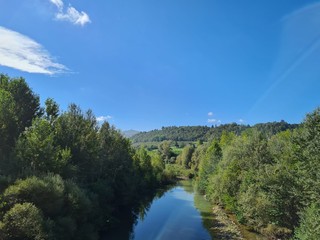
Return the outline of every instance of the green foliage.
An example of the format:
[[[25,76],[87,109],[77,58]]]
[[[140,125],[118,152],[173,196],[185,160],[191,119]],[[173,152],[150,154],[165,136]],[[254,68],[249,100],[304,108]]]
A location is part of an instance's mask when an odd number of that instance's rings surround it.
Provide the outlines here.
[[[9,154],[14,145],[15,141],[15,137],[17,134],[17,117],[15,113],[15,103],[13,98],[9,92],[2,89],[0,89],[0,144],[0,159],[3,164],[4,159],[2,159],[6,156],[7,158]]]
[[[70,173],[71,177],[76,177],[78,182],[94,181],[96,175],[95,168],[98,164],[98,153],[99,149],[98,140],[98,128],[96,120],[94,116],[90,110],[83,114],[81,109],[74,104],[71,104],[67,112],[63,113],[55,122],[55,135],[57,144],[61,146],[64,149],[70,149],[72,156],[69,163],[73,166],[75,171]]]
[[[190,169],[191,167],[191,165],[192,155],[195,150],[195,147],[192,145],[188,145],[184,147],[181,153],[177,158],[177,163],[178,163],[187,169]]]
[[[270,137],[276,134],[287,130],[291,130],[295,129],[300,125],[296,124],[290,124],[288,123],[283,120],[279,121],[281,122],[276,122],[260,123],[253,126],[253,128],[257,129],[259,132],[268,137]]]
[[[161,182],[165,181],[163,171],[164,173],[165,165],[165,164],[160,155],[161,154],[156,153],[152,153],[154,154],[151,154],[151,162],[153,170],[153,173],[156,180],[156,182]]]
[[[190,165],[192,170],[196,171],[196,173],[199,169],[199,165],[201,161],[204,157],[206,152],[207,146],[203,144],[199,145],[195,149],[192,155]]]
[[[2,236],[4,240],[8,239],[25,240],[38,240],[49,239],[45,232],[45,227],[44,229],[45,223],[41,211],[35,206],[31,203],[24,203],[22,204],[16,204],[4,215],[3,220],[0,224],[0,229]]]
[[[27,84],[24,79],[20,78],[11,79],[6,75],[0,74],[0,168],[3,173],[8,174],[14,169],[14,165],[11,160],[12,158],[12,151],[15,145],[15,143],[20,134],[25,130],[25,128],[30,126],[33,119],[42,114],[39,104],[39,97],[34,94]]]
[[[205,126],[187,126],[177,127],[173,126],[171,127],[164,127],[163,126],[161,130],[154,130],[147,132],[141,132],[131,137],[132,141],[135,142],[161,142],[166,140],[177,141],[195,141],[199,139],[204,139],[205,134],[207,133],[210,128]]]
[[[304,240],[316,240],[320,239],[320,205],[318,204],[313,203],[307,208],[305,210],[302,215],[300,225],[296,230],[295,233],[295,239]]]
[[[89,224],[93,221],[90,218],[90,214],[92,210],[92,202],[88,197],[86,192],[70,181],[65,181],[58,175],[49,175],[42,178],[32,177],[23,180],[19,180],[5,190],[2,201],[6,203],[1,211],[6,212],[3,218],[5,222],[6,215],[18,204],[31,203],[33,204],[42,211],[44,217],[49,220],[46,233],[56,239],[69,239],[75,237],[77,233],[77,229],[81,229],[84,226]]]
[[[239,131],[224,131],[215,146],[219,145],[219,151],[211,146],[206,145],[205,150],[201,147],[195,150],[192,163],[198,171],[196,180],[199,190],[206,194],[207,198],[216,203],[223,205],[226,209],[234,212],[240,221],[261,232],[269,238],[289,239],[300,220],[299,212],[303,211],[301,225],[295,230],[297,239],[318,239],[320,235],[317,231],[319,223],[318,218],[318,205],[310,205],[311,202],[317,202],[320,197],[320,157],[320,108],[309,114],[299,129],[295,129],[298,125],[290,125],[282,121],[278,123],[257,124],[252,128],[248,128],[238,137]],[[220,153],[215,157],[214,151]],[[214,157],[209,161],[209,156]]]
[[[140,182],[138,185],[144,189],[148,186],[155,186],[163,182],[167,182],[167,176],[164,174],[165,164],[163,160],[158,152],[148,152],[144,147],[140,147],[136,152],[134,158],[134,165],[137,171],[136,172],[140,174]]]
[[[166,178],[168,182],[174,182],[177,178],[178,177],[188,178],[193,175],[193,171],[188,169],[186,169],[182,166],[178,164],[166,164],[164,173],[165,177]]]
[[[197,187],[199,191],[203,193],[206,192],[208,185],[209,176],[216,170],[217,166],[220,161],[222,157],[222,151],[218,142],[213,140],[206,150],[205,154],[200,162],[197,183]]]
[[[263,123],[257,124],[253,126],[245,125],[240,125],[235,123],[225,124],[210,127],[206,126],[184,126],[178,127],[174,126],[170,127],[163,127],[158,130],[154,130],[147,132],[141,132],[131,137],[133,143],[161,142],[167,140],[171,141],[188,142],[192,142],[199,141],[199,143],[206,141],[210,141],[214,139],[220,139],[224,133],[237,135],[238,136],[248,129],[253,128],[260,132],[265,136],[270,137],[282,131],[295,129],[299,126],[296,124],[291,124],[281,121],[282,122]],[[179,146],[182,148],[185,146]]]
[[[30,126],[34,117],[40,116],[42,112],[40,108],[39,97],[32,91],[23,78],[10,78],[6,75],[0,74],[0,88],[10,93],[13,98],[15,103],[14,106],[14,111],[17,117],[17,133],[16,137],[22,132],[23,132],[26,127]]]
[[[24,133],[19,139],[16,146],[16,155],[18,162],[22,172],[26,174],[36,174],[44,172],[52,172],[61,174],[66,167],[71,157],[71,152],[67,149],[61,149],[61,147],[56,145],[55,133],[53,128],[47,120],[37,118],[39,119],[35,119],[31,127],[27,129]]]
[[[159,145],[158,149],[161,155],[163,160],[164,160],[167,164],[169,160],[173,155],[173,153],[171,147],[171,141],[164,141]]]
[[[107,181],[110,183],[105,188],[108,193],[111,186],[114,197],[119,205],[128,205],[136,193],[136,183],[140,180],[136,178],[136,173],[134,172],[133,159],[134,151],[131,146],[129,140],[122,136],[122,134],[106,122],[100,128],[97,136],[98,142],[97,144],[98,148],[97,162],[93,166],[92,173],[95,181],[93,183],[94,185],[96,181],[101,182]],[[101,202],[102,206],[103,202]]]
[[[0,238],[15,239],[98,239],[99,232],[118,224],[119,209],[128,208],[141,198],[141,194],[168,180],[164,173],[165,166],[160,155],[155,153],[151,155],[144,150],[133,150],[129,140],[122,136],[120,132],[106,122],[101,125],[97,124],[96,118],[90,110],[84,113],[77,105],[71,104],[66,112],[59,114],[59,105],[52,99],[47,99],[45,103],[45,113],[42,117],[42,110],[39,106],[39,98],[31,90],[23,79],[11,79],[4,75],[0,75],[0,194]],[[20,205],[28,209],[23,212],[41,226],[41,234],[35,236],[32,230],[25,232],[31,225],[21,217],[23,221],[19,222],[11,216],[18,216],[16,212],[21,210]],[[22,228],[21,233],[17,229],[13,235],[14,222],[17,222],[17,227]],[[14,221],[11,229],[9,221]],[[38,229],[35,224],[33,229]],[[31,204],[31,207],[24,204]]]
[[[216,139],[220,139],[223,134],[227,132],[228,133],[232,133],[238,136],[242,134],[241,133],[250,128],[250,126],[248,125],[240,125],[236,123],[232,123],[228,124],[224,124],[217,126],[212,126],[208,132],[207,132],[205,137],[209,140]]]
[[[57,103],[51,98],[48,98],[45,102],[45,106],[46,119],[51,123],[55,120],[56,120],[59,114],[59,107]]]
[[[12,206],[17,203],[21,203],[28,202],[32,203],[42,210],[45,215],[52,216],[59,213],[62,209],[64,188],[64,183],[60,176],[48,176],[46,178],[40,179],[36,177],[31,177],[24,180],[17,180],[14,184],[10,186],[4,191],[3,195],[3,199],[7,204],[6,208]]]
[[[220,141],[219,143],[222,148],[224,148],[231,144],[234,139],[236,136],[234,132],[231,132],[223,131],[221,137],[220,136]]]
[[[298,193],[300,193],[301,203],[306,207],[312,202],[316,202],[320,197],[320,131],[320,108],[317,108],[314,112],[308,114],[303,124],[302,130],[297,134],[296,139],[295,156],[298,162],[297,164],[299,177],[298,182],[299,186]]]
[[[150,185],[153,181],[153,168],[151,162],[151,157],[148,153],[146,149],[143,147],[142,147],[137,150],[135,155],[134,158],[134,164],[138,172],[141,176],[141,181],[139,185],[143,187]]]
[[[320,108],[309,114],[301,125],[289,124],[283,121],[256,125],[252,127],[233,123],[209,127],[168,127],[146,133],[140,133],[131,138],[134,142],[155,141],[153,149],[158,145],[158,151],[149,152],[144,148],[134,150],[129,140],[122,136],[120,132],[106,122],[99,126],[91,110],[84,113],[76,104],[71,104],[66,112],[60,114],[58,105],[52,98],[45,101],[45,112],[43,116],[38,97],[21,77],[12,79],[5,75],[0,75],[0,239],[98,239],[99,232],[118,224],[117,218],[120,209],[128,208],[147,191],[156,187],[160,184],[173,181],[178,177],[191,177],[195,175],[198,188],[210,200],[234,212],[240,221],[247,224],[271,238],[287,238],[295,230],[296,239],[319,239],[320,159]],[[197,141],[196,146],[185,144]]]

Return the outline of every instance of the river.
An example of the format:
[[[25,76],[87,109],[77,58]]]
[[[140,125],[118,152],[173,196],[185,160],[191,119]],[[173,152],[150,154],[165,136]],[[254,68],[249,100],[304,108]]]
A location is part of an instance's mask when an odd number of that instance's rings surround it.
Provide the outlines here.
[[[208,224],[212,216],[212,209],[209,203],[204,198],[194,191],[190,181],[181,181],[176,185],[164,191],[159,190],[160,193],[154,197],[152,201],[147,204],[147,206],[142,206],[135,222],[128,227],[123,227],[126,223],[122,222],[122,228],[116,229],[103,239],[128,240],[164,240],[168,239],[171,240],[176,239],[191,240],[195,239],[202,240],[207,240],[212,239],[209,229],[210,224]]]

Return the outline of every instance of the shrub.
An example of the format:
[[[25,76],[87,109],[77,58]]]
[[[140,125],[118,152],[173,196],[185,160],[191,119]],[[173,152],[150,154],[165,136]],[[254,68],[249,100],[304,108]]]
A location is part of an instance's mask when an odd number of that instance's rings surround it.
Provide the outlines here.
[[[16,204],[5,214],[2,222],[0,228],[3,232],[4,239],[29,240],[40,240],[47,239],[44,228],[44,223],[42,214],[40,210],[36,206],[31,203],[25,203],[21,204]]]

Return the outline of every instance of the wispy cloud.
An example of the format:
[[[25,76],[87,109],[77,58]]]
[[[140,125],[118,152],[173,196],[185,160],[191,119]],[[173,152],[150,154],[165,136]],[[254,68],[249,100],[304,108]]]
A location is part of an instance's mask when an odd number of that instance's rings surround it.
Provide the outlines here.
[[[76,25],[80,25],[83,26],[86,24],[91,22],[90,18],[89,18],[88,14],[83,11],[80,12],[69,4],[65,11],[65,9],[64,4],[62,0],[50,0],[50,2],[56,6],[58,10],[58,11],[55,16],[57,20],[66,21],[68,21]]]
[[[213,116],[213,112],[208,112],[208,116]]]
[[[52,57],[46,49],[41,45],[32,39],[26,36],[19,33],[6,28],[0,26],[0,65],[17,69],[23,71],[31,73],[53,74],[63,72],[68,69],[63,65],[55,62]]]
[[[221,120],[215,119],[211,119],[213,118],[207,120],[208,123],[218,124],[221,124]]]
[[[241,124],[245,123],[245,121],[246,120],[240,119],[237,121]]]
[[[55,6],[56,4],[56,6],[59,10],[63,10],[63,7],[64,5],[62,0],[50,0],[50,2],[54,4]]]
[[[95,119],[99,122],[109,121],[108,120],[112,119],[112,116],[108,115],[106,116],[100,116]]]

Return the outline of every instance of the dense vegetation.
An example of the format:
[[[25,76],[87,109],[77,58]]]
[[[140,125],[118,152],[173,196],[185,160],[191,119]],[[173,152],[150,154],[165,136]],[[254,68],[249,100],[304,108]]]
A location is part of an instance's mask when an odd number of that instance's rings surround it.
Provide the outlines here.
[[[60,113],[58,104],[52,99],[47,99],[43,108],[40,107],[39,97],[33,92],[23,78],[11,78],[5,75],[0,75],[0,226],[0,239],[98,239],[100,232],[118,224],[117,218],[122,209],[128,208],[150,189],[154,189],[157,185],[166,180],[164,172],[164,164],[160,155],[156,153],[150,154],[143,148],[136,150],[132,148],[129,140],[123,137],[116,129],[105,122],[101,126],[97,123],[96,118],[90,110],[84,113],[77,105],[71,104],[66,112]]]
[[[146,132],[141,132],[132,136],[131,138],[133,142],[160,142],[165,140],[182,141],[195,141],[199,139],[204,139],[205,134],[207,133],[210,128],[206,126],[188,126],[178,127],[172,126],[170,127],[164,127],[163,126],[161,130],[154,130]]]
[[[227,210],[233,212],[240,222],[250,226],[253,230],[258,231],[272,239],[287,239],[293,237],[297,239],[320,239],[320,107],[313,112],[307,115],[304,121],[299,128],[285,130],[287,126],[284,122],[274,125],[266,124],[247,129],[238,135],[233,131],[224,131],[219,138],[215,138],[206,144],[199,144],[185,147],[182,152],[177,158],[177,163],[193,172],[198,190],[205,194],[207,199],[222,206]],[[274,126],[278,126],[276,132]]]
[[[160,130],[154,130],[146,132],[141,132],[136,134],[131,137],[131,140],[135,143],[157,142],[161,142],[166,140],[177,141],[183,141],[190,142],[200,140],[204,141],[208,141],[216,138],[220,138],[223,132],[232,132],[239,135],[246,130],[250,128],[254,128],[266,135],[271,136],[279,132],[298,127],[298,124],[290,124],[284,121],[279,122],[263,123],[257,124],[253,126],[237,124],[237,123],[224,124],[210,127],[206,126],[198,126],[164,127]]]
[[[132,210],[131,206],[142,198],[149,191],[177,176],[183,175],[194,177],[198,190],[205,194],[207,199],[234,213],[240,222],[245,224],[271,238],[320,239],[320,108],[307,115],[303,123],[299,125],[289,124],[283,121],[249,126],[234,123],[211,127],[170,127],[133,136],[133,141],[159,141],[158,148],[149,153],[143,146],[135,150],[127,139],[117,130],[106,122],[100,125],[91,111],[83,112],[76,104],[71,104],[66,112],[60,112],[58,104],[52,99],[45,100],[45,106],[41,107],[39,98],[22,78],[11,78],[5,75],[0,75],[0,239],[98,239],[100,233],[118,225],[121,211],[125,209]],[[177,141],[192,141],[181,149]]]

